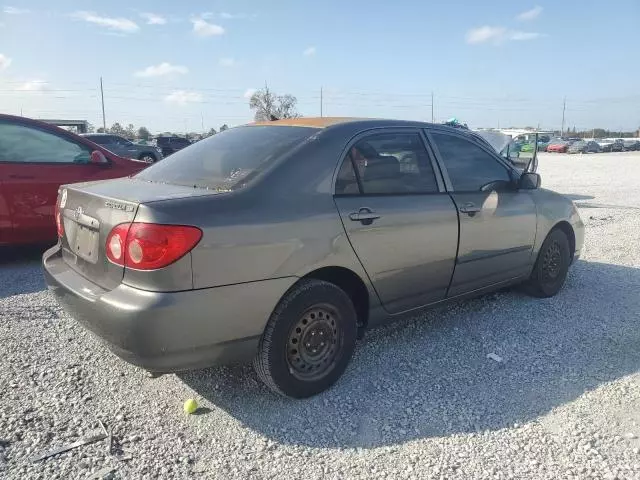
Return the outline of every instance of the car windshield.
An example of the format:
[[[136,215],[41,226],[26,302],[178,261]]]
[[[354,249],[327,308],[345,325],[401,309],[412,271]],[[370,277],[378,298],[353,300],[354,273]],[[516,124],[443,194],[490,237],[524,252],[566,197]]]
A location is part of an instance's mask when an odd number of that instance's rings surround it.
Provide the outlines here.
[[[246,126],[230,129],[189,146],[141,172],[136,178],[147,181],[182,185],[228,191],[243,187],[284,154],[316,133],[317,129],[305,127],[267,126]]]
[[[586,142],[582,141],[577,141],[573,143],[572,146],[579,147],[585,146],[586,144]]]

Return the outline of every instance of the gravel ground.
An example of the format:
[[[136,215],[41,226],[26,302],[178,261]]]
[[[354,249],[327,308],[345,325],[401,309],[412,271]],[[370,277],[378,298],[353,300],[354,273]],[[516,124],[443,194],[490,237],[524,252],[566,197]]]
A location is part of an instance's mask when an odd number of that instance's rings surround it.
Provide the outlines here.
[[[640,178],[640,152],[631,154],[541,155],[540,168],[544,185],[571,196],[578,203],[588,229],[584,257],[573,267],[564,290],[555,298],[540,301],[510,290],[446,308],[430,311],[367,334],[342,380],[328,392],[307,401],[294,401],[275,396],[262,385],[249,367],[220,368],[153,379],[118,359],[62,312],[42,284],[37,252],[6,252],[0,271],[0,478],[85,478],[114,469],[111,478],[289,478],[293,479],[392,478],[640,478],[640,248],[640,204],[636,179]],[[114,430],[113,455],[108,454],[106,439],[33,464],[30,456],[99,432],[97,418]],[[192,396],[202,405],[197,415],[186,416],[181,403]],[[486,358],[491,352],[502,358],[501,362]]]

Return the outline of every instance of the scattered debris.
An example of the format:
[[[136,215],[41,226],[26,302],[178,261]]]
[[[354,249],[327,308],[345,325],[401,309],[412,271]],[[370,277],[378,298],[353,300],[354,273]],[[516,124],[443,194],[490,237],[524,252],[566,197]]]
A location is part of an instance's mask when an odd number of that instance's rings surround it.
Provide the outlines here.
[[[99,424],[102,429],[104,434],[108,437],[107,450],[108,454],[111,455],[112,453],[113,438],[111,426],[108,431],[102,421],[98,419]]]
[[[90,475],[88,478],[92,480],[102,480],[106,478],[112,478],[111,474],[112,474],[116,471],[116,467],[106,467]]]
[[[492,353],[487,354],[487,358],[495,361],[499,363],[501,363],[503,362],[503,358],[500,356],[492,352]]]
[[[96,435],[94,436],[85,438],[64,446],[62,446],[48,452],[34,456],[30,459],[33,463],[47,458],[76,448],[82,446],[96,442],[107,438],[107,435],[103,434]]]

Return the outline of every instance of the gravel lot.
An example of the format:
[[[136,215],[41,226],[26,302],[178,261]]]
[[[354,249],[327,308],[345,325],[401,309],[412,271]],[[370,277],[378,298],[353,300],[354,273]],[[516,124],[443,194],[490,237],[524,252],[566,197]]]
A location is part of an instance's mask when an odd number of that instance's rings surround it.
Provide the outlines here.
[[[583,259],[573,267],[564,290],[554,299],[538,300],[510,290],[446,308],[424,313],[367,334],[342,380],[332,390],[304,402],[276,397],[261,384],[249,367],[221,368],[153,379],[118,359],[62,312],[42,285],[38,252],[4,252],[0,273],[0,478],[91,478],[92,474],[113,469],[112,478],[289,478],[293,479],[392,478],[640,478],[640,189],[640,154],[540,155],[543,185],[571,196],[578,203],[588,231]],[[114,431],[114,455],[108,455],[106,439],[33,464],[30,456],[99,432],[98,418]],[[198,415],[186,416],[181,409],[184,399],[195,397],[202,407]],[[502,356],[502,363],[486,358],[490,352]]]

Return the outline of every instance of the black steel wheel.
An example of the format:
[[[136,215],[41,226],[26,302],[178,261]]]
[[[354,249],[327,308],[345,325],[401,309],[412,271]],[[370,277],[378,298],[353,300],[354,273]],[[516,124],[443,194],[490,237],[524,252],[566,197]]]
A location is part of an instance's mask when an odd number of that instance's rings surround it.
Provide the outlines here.
[[[550,297],[556,295],[564,285],[571,259],[571,255],[569,243],[567,236],[562,230],[556,228],[549,233],[540,250],[530,278],[526,285],[528,292],[533,295],[539,297]]]
[[[270,317],[260,342],[257,354],[254,360],[254,367],[261,380],[274,391],[283,395],[295,398],[305,398],[316,394],[328,388],[335,383],[345,370],[354,350],[357,332],[357,320],[354,306],[347,294],[334,284],[314,279],[307,279],[299,282],[286,293]]]

